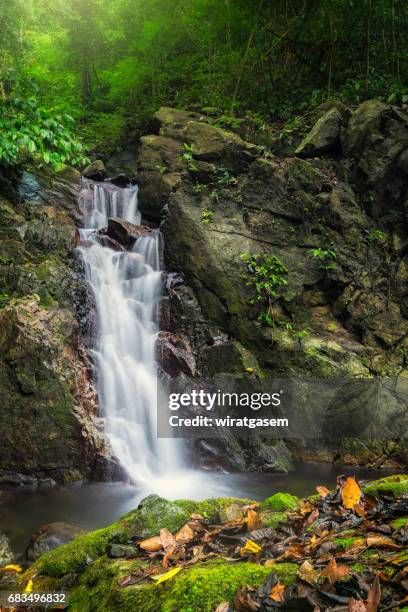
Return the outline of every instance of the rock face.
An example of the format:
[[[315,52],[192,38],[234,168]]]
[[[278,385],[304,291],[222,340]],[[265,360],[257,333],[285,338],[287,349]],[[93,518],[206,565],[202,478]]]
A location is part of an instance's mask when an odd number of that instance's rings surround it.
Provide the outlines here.
[[[83,279],[79,262],[73,256],[75,225],[74,216],[77,205],[78,175],[65,169],[63,174],[36,175],[28,173],[11,177],[13,188],[8,190],[9,200],[1,195],[4,185],[0,182],[0,392],[1,396],[0,429],[2,448],[0,459],[1,478],[3,482],[28,483],[50,479],[63,482],[97,477],[103,479],[106,466],[111,469],[109,446],[96,425],[96,398],[90,377],[91,368],[82,339],[89,331],[88,313],[91,309],[90,297]]]
[[[106,169],[104,164],[102,160],[95,160],[83,170],[82,175],[87,178],[97,181],[103,180],[106,176]]]
[[[29,545],[26,551],[26,556],[29,561],[34,561],[42,555],[47,553],[73,540],[78,536],[87,533],[82,528],[61,522],[56,522],[42,526],[37,532],[32,535]]]
[[[296,150],[297,155],[304,158],[318,156],[333,150],[340,145],[341,130],[343,125],[343,116],[337,108],[333,108],[325,113],[316,123],[311,131],[305,138]]]
[[[406,376],[407,370],[405,357],[408,329],[408,313],[405,302],[408,264],[405,253],[408,237],[405,224],[408,189],[408,117],[396,109],[375,101],[365,102],[352,113],[337,104],[323,109],[315,126],[298,149],[299,157],[278,158],[212,125],[211,116],[192,119],[189,113],[164,109],[156,115],[154,126],[160,137],[144,138],[139,160],[140,168],[147,168],[147,160],[160,159],[160,138],[166,138],[166,149],[173,157],[167,169],[148,166],[152,185],[162,185],[171,176],[172,188],[158,190],[158,199],[142,197],[144,214],[161,217],[167,268],[181,275],[169,286],[162,310],[163,327],[191,348],[197,370],[196,377],[215,376],[223,383],[248,379],[247,368],[267,376],[347,377]],[[258,444],[249,451],[249,442],[226,439],[203,443],[209,456],[229,456],[234,465],[287,470],[292,457],[325,460],[343,460],[366,465],[405,464],[408,456],[404,444],[340,442],[336,447],[307,442],[290,444],[290,454],[284,445]],[[273,303],[275,327],[267,327],[258,320],[259,308],[250,303],[253,294],[246,284],[241,253],[275,255],[287,267],[287,282]],[[178,154],[181,141],[189,146],[181,169]],[[178,378],[191,375],[178,366]]]
[[[12,562],[14,558],[14,555],[10,546],[9,540],[5,534],[0,534],[0,566],[3,567],[8,564]]]

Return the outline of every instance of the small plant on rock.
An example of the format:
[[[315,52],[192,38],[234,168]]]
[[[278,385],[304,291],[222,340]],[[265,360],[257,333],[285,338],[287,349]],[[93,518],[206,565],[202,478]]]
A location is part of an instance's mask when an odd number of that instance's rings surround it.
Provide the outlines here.
[[[212,218],[214,213],[213,212],[208,210],[204,210],[201,214],[201,222],[204,224],[209,224]]]
[[[276,321],[273,314],[273,301],[280,296],[281,291],[288,283],[287,277],[288,271],[286,267],[276,255],[260,254],[253,255],[245,252],[240,255],[245,270],[246,284],[254,289],[255,295],[250,301],[251,304],[258,304],[261,308],[258,319],[261,323],[270,327],[278,327],[282,326],[287,328],[292,324],[285,322]]]
[[[337,255],[334,249],[324,249],[319,247],[310,250],[311,255],[321,261],[320,268],[326,271],[333,271],[337,270],[336,259],[337,259]]]
[[[183,149],[181,154],[181,158],[185,161],[187,162],[187,166],[189,170],[193,172],[197,171],[197,167],[194,163],[192,146],[187,143],[183,143]]]

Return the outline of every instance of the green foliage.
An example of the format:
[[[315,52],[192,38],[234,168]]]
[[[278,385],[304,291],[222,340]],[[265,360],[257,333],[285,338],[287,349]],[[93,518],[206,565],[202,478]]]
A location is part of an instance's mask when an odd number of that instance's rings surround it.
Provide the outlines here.
[[[73,121],[69,116],[54,116],[39,107],[37,101],[33,98],[26,100],[17,97],[11,99],[7,99],[0,102],[0,161],[7,164],[16,164],[27,158],[32,158],[50,164],[55,167],[62,163],[68,163],[74,165],[79,165],[85,161],[80,143],[73,137],[71,128]]]
[[[187,143],[183,143],[183,147],[181,155],[181,157],[187,164],[188,169],[192,172],[197,171],[197,167],[194,162],[192,146]]]
[[[334,249],[324,249],[319,247],[310,250],[311,255],[316,258],[320,261],[320,268],[326,271],[336,271],[337,267],[336,263],[337,255]]]
[[[201,220],[203,224],[209,224],[212,218],[214,213],[211,211],[206,210],[201,213]]]
[[[258,304],[260,308],[258,320],[265,325],[272,327],[279,326],[283,326],[289,329],[292,327],[290,323],[275,321],[273,314],[273,301],[280,296],[282,288],[288,284],[287,277],[288,271],[280,259],[274,255],[241,253],[241,260],[244,266],[244,271],[246,279],[246,285],[251,287],[254,291],[255,295],[250,301],[251,304]]]
[[[371,242],[376,242],[381,243],[385,241],[386,239],[386,234],[383,230],[379,229],[375,229],[370,232],[368,236],[368,240]]]

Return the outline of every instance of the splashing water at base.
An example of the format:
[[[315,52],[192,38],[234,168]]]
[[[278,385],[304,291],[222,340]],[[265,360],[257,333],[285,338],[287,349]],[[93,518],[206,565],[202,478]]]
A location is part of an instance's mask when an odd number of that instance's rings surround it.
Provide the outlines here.
[[[151,234],[137,239],[132,252],[118,252],[100,244],[95,230],[107,226],[109,217],[119,215],[131,223],[140,224],[141,218],[137,203],[137,188],[121,189],[108,184],[100,184],[84,181],[80,199],[86,229],[80,230],[81,238],[87,242],[79,247],[84,264],[86,277],[92,288],[96,304],[97,322],[97,342],[92,352],[97,368],[99,401],[102,415],[105,420],[105,428],[114,452],[132,480],[147,491],[174,497],[194,494],[195,483],[197,496],[202,492],[203,482],[196,479],[199,473],[183,470],[180,440],[158,439],[156,433],[157,409],[157,370],[155,360],[155,344],[158,328],[155,316],[161,293],[160,249],[161,236],[159,230],[152,230]]]

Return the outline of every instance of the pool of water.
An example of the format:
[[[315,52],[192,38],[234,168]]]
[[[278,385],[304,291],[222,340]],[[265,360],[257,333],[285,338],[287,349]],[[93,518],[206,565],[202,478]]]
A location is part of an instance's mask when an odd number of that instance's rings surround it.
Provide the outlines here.
[[[374,479],[388,474],[383,470],[361,470],[348,467],[335,469],[329,464],[309,464],[299,466],[289,474],[285,475],[251,473],[239,474],[204,473],[186,472],[184,486],[180,487],[177,477],[164,483],[152,483],[152,488],[148,491],[123,483],[92,483],[41,489],[32,489],[28,487],[8,488],[6,494],[0,495],[0,532],[6,533],[16,554],[22,556],[28,544],[31,534],[41,526],[51,522],[60,521],[71,523],[90,530],[106,526],[130,510],[136,508],[141,499],[150,493],[160,493],[170,499],[184,498],[201,499],[217,496],[227,496],[246,497],[253,499],[262,499],[279,491],[290,492],[302,497],[315,493],[315,486],[321,484],[333,489],[338,474],[353,475],[360,479]],[[163,491],[163,484],[167,485]]]

